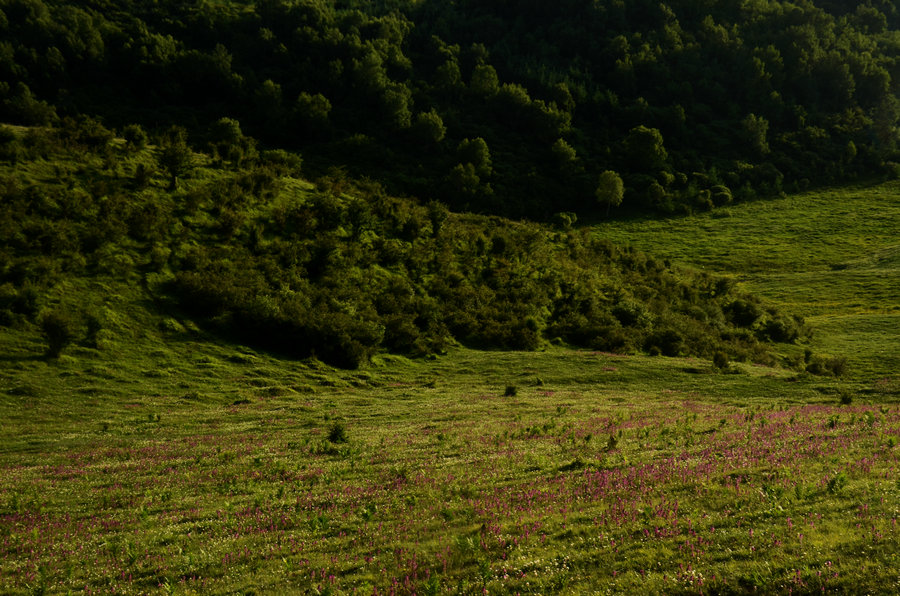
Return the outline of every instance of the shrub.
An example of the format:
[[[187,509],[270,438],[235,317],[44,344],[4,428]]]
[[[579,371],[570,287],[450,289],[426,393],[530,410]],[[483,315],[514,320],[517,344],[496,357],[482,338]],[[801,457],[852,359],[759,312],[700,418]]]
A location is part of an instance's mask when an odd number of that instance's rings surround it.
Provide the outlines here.
[[[335,422],[330,426],[327,438],[332,443],[346,443],[348,440],[346,429],[342,423],[339,422]]]
[[[514,385],[507,385],[504,392],[504,396],[509,397],[513,397],[517,395],[517,387]]]
[[[553,217],[553,222],[556,227],[563,230],[571,229],[578,219],[576,213],[572,212],[558,212]]]
[[[714,353],[713,358],[713,364],[717,369],[722,370],[726,370],[729,366],[729,359],[727,354],[720,350]]]
[[[95,349],[99,349],[101,344],[101,335],[104,329],[104,322],[101,317],[95,314],[89,314],[86,319],[87,331],[85,338],[85,345]]]
[[[263,151],[260,155],[260,162],[277,176],[300,176],[302,169],[302,157],[297,154],[278,149]]]
[[[149,143],[149,138],[145,130],[139,124],[131,124],[124,127],[122,134],[129,147],[138,150],[143,149]]]
[[[772,341],[787,343],[795,341],[799,336],[799,330],[796,321],[780,314],[769,316],[764,320],[759,331],[760,338]]]
[[[824,375],[826,370],[823,362],[821,359],[815,358],[808,362],[805,368],[806,372],[816,375]]]
[[[742,299],[737,299],[730,303],[724,310],[734,324],[743,327],[750,327],[757,321],[762,314],[759,305],[751,301]]]
[[[664,329],[655,332],[648,336],[645,342],[645,349],[652,355],[661,354],[667,356],[676,356],[680,355],[684,347],[684,340],[681,334],[677,331],[673,329]]]
[[[832,373],[835,377],[840,377],[847,373],[848,362],[846,357],[840,356],[842,357],[835,357],[827,360],[824,367]]]
[[[830,479],[827,484],[827,491],[831,494],[836,494],[841,492],[847,483],[847,477],[844,472],[840,472]]]
[[[21,153],[21,149],[16,135],[11,128],[4,126],[0,126],[0,161],[6,161],[14,163],[19,159]]]
[[[72,316],[68,312],[61,310],[53,310],[43,315],[40,322],[42,332],[48,344],[47,356],[51,358],[58,358],[64,348],[73,342],[75,335],[75,323]]]

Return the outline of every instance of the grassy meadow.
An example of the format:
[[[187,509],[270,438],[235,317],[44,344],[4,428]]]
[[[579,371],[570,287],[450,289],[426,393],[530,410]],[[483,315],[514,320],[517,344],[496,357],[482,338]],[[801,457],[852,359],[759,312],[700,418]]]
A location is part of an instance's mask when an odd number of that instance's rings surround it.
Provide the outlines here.
[[[610,2],[227,0],[176,2],[8,0],[0,9],[0,595],[587,595],[900,594],[900,112],[896,98],[900,47],[900,3],[774,0]]]
[[[898,590],[897,544],[900,383],[895,379],[853,386],[763,367],[738,364],[724,374],[703,361],[547,349],[532,353],[455,351],[433,361],[381,356],[365,371],[341,371],[313,362],[287,362],[248,349],[213,344],[189,329],[173,333],[143,332],[103,353],[78,347],[56,361],[45,361],[38,337],[4,340],[2,479],[0,483],[0,590],[4,593],[614,593],[879,592]]]
[[[382,354],[358,370],[337,369],[314,359],[287,359],[214,337],[150,296],[155,274],[140,276],[134,266],[154,257],[127,239],[104,256],[91,276],[61,274],[48,303],[63,298],[101,316],[105,325],[90,342],[73,342],[56,358],[46,358],[47,345],[34,324],[0,326],[0,594],[256,594],[273,593],[350,594],[813,593],[892,593],[900,590],[898,563],[900,392],[896,351],[898,254],[893,232],[900,205],[893,184],[741,205],[690,218],[597,225],[594,233],[685,265],[729,274],[782,309],[804,315],[814,335],[786,348],[801,358],[806,347],[852,361],[843,379],[737,361],[717,367],[707,360],[572,350],[550,344],[531,352],[477,351],[451,346],[444,355],[412,359]],[[32,179],[53,178],[51,162],[30,162]]]

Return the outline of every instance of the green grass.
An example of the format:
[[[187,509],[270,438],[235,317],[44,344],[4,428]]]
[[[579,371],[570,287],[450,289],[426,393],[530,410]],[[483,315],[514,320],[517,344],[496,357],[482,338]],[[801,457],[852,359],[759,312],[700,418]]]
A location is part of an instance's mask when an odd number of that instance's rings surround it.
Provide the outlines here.
[[[567,350],[553,345],[536,352],[475,351],[454,347],[444,356],[416,359],[381,354],[359,371],[338,370],[315,360],[291,360],[219,339],[147,298],[155,275],[142,276],[127,262],[116,272],[80,278],[62,272],[43,304],[63,303],[100,316],[104,325],[95,342],[75,343],[50,360],[36,326],[23,321],[0,329],[0,593],[338,593],[641,593],[892,593],[898,591],[900,384],[896,364],[898,254],[892,229],[900,208],[895,184],[742,205],[692,218],[598,226],[597,233],[688,265],[731,274],[778,305],[806,316],[814,327],[811,345],[827,354],[849,356],[853,373],[842,380],[738,362],[718,371],[709,361]],[[98,270],[124,259],[143,264],[152,256],[124,240]],[[37,161],[27,173],[35,181],[54,178],[52,163]]]
[[[843,383],[740,363],[724,374],[706,362],[550,349],[530,353],[480,352],[458,349],[431,361],[381,355],[364,371],[341,371],[314,361],[286,361],[250,349],[218,343],[179,321],[162,319],[127,302],[135,291],[109,283],[109,303],[125,314],[103,350],[72,347],[58,360],[45,360],[41,338],[24,332],[0,334],[3,368],[0,503],[0,592],[16,594],[75,591],[117,593],[353,592],[488,593],[679,592],[716,591],[785,591],[789,586],[850,592],[863,585],[878,592],[896,580],[889,570],[896,562],[896,507],[900,486],[891,472],[900,453],[900,390],[896,383]],[[346,442],[327,439],[335,424],[345,428]],[[839,405],[841,394],[853,396],[852,405]]]
[[[850,358],[852,376],[864,379],[895,375],[900,368],[900,356],[896,349],[900,327],[900,242],[897,235],[900,218],[900,182],[890,182],[875,186],[811,192],[777,199],[740,204],[715,211],[683,218],[602,223],[595,228],[600,236],[625,243],[681,264],[733,276],[749,290],[789,312],[804,316],[815,331],[810,345],[818,352]]]

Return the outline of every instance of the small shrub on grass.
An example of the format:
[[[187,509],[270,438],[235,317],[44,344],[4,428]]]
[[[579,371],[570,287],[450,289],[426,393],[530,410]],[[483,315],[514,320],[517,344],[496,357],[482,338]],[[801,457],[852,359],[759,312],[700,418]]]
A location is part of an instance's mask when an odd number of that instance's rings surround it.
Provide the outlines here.
[[[49,358],[58,358],[64,348],[73,342],[75,338],[75,323],[73,318],[68,312],[61,310],[55,310],[47,313],[41,318],[40,325],[42,333],[47,342],[48,346],[46,354]]]
[[[611,434],[607,442],[606,450],[611,451],[616,449],[618,444],[618,438],[613,434]]]
[[[339,422],[335,422],[330,426],[327,438],[332,443],[346,443],[348,440],[346,429],[343,424]]]
[[[836,377],[840,377],[846,374],[848,366],[847,357],[836,357],[829,359],[825,362],[825,368],[829,371]]]
[[[809,373],[815,375],[825,375],[825,369],[824,365],[821,360],[815,359],[806,364],[805,370]]]
[[[509,397],[513,397],[517,395],[517,387],[514,385],[507,385],[504,392],[504,396]]]
[[[91,348],[100,349],[102,342],[101,336],[104,329],[104,322],[97,314],[89,314],[86,318],[86,323],[87,331],[84,340],[84,345]]]
[[[729,360],[728,356],[725,352],[721,351],[716,351],[713,356],[712,362],[716,369],[723,370],[728,369],[729,365]]]
[[[840,472],[830,479],[827,484],[827,489],[828,493],[832,494],[836,494],[841,492],[845,486],[847,482],[847,478],[844,472]]]

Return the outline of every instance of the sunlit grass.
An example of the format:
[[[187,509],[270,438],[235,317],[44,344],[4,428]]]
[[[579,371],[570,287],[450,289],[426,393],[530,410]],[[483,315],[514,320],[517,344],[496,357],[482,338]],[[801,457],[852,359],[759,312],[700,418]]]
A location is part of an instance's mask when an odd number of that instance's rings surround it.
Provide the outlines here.
[[[379,356],[368,369],[352,372],[221,345],[187,330],[173,334],[151,331],[129,342],[114,340],[115,352],[73,348],[58,361],[44,360],[40,338],[5,333],[2,464],[0,479],[0,592],[12,593],[83,591],[87,593],[210,592],[456,593],[717,592],[812,590],[847,591],[864,584],[877,591],[894,583],[898,486],[895,475],[900,433],[897,380],[846,384],[742,363],[719,373],[708,362],[553,350],[531,353],[456,351],[432,361]],[[148,321],[121,320],[138,329]]]
[[[191,321],[147,303],[143,285],[155,283],[153,276],[66,278],[49,297],[104,316],[104,330],[95,347],[74,343],[57,359],[45,358],[46,344],[32,325],[0,328],[0,593],[464,593],[860,593],[896,593],[900,488],[896,474],[900,445],[900,382],[896,344],[898,307],[895,183],[877,187],[744,204],[692,218],[599,226],[598,233],[637,245],[659,256],[726,273],[813,324],[812,338],[789,348],[800,359],[806,347],[851,359],[850,378],[836,379],[740,362],[717,369],[709,361],[617,355],[549,347],[537,352],[479,352],[455,347],[444,356],[415,360],[381,354],[359,371],[340,371],[313,360],[287,360],[205,335]],[[30,176],[54,177],[49,163],[38,163]],[[128,246],[129,259],[150,258]]]

